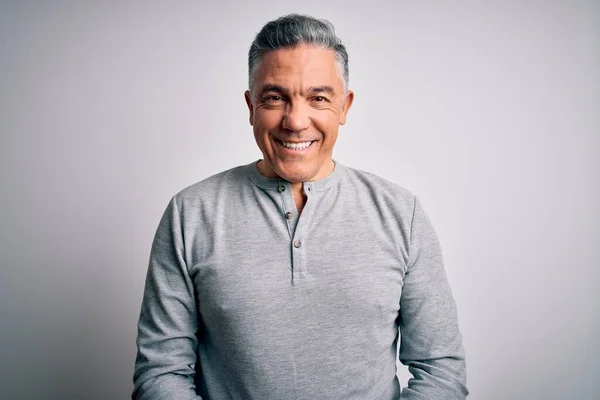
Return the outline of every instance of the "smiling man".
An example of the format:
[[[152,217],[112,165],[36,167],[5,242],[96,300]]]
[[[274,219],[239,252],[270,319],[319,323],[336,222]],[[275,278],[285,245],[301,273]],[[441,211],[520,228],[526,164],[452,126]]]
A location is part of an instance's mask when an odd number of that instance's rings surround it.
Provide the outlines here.
[[[340,399],[464,399],[467,395],[464,355],[454,302],[444,271],[441,249],[434,230],[416,197],[407,190],[374,175],[349,168],[331,158],[340,125],[344,124],[355,94],[348,88],[348,55],[329,22],[291,14],[266,24],[256,37],[249,51],[249,90],[244,93],[256,142],[263,155],[261,160],[217,174],[179,192],[171,200],[161,220],[153,242],[139,324],[133,399]],[[414,376],[402,391],[396,374],[396,354]]]
[[[258,64],[250,66],[250,90],[246,91],[245,96],[250,112],[250,124],[253,125],[256,141],[264,156],[264,160],[258,162],[258,169],[262,175],[271,178],[282,178],[291,183],[292,192],[299,212],[307,198],[302,192],[303,182],[317,181],[325,178],[331,174],[335,167],[332,157],[333,148],[337,139],[339,125],[345,123],[347,113],[352,103],[354,93],[346,89],[334,51],[318,46],[300,43],[287,46],[275,51],[266,52]]]

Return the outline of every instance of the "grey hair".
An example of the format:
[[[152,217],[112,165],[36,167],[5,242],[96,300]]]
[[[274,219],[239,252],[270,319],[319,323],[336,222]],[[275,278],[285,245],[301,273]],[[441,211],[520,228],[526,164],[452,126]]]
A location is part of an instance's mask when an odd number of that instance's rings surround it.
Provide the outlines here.
[[[348,55],[345,47],[335,33],[333,24],[327,20],[317,19],[307,15],[289,14],[267,23],[256,36],[249,50],[248,59],[249,88],[252,93],[255,73],[263,55],[267,52],[287,48],[293,48],[303,44],[334,50],[340,77],[346,92],[349,80]]]

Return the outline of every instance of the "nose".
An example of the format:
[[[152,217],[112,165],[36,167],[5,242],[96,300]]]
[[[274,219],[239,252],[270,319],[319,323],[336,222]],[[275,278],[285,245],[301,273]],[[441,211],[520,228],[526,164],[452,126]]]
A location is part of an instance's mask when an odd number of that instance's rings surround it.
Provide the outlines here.
[[[290,131],[297,132],[302,131],[308,128],[310,124],[309,111],[308,107],[300,102],[290,102],[286,107],[286,109],[282,123],[284,129]]]

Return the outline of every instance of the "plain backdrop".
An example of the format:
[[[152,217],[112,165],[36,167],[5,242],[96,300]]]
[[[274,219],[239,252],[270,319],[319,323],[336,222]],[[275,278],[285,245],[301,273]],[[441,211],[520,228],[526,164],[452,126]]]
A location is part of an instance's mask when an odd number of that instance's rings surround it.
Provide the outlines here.
[[[600,392],[600,176],[600,4],[596,1],[279,1],[275,2],[15,1],[0,2],[0,266],[0,398],[5,399],[127,399],[131,392],[137,321],[150,248],[158,221],[171,196],[185,187],[222,170],[259,159],[242,93],[247,87],[247,51],[255,34],[265,22],[291,12],[306,13],[332,21],[350,54],[350,86],[357,95],[346,126],[342,127],[334,157],[344,164],[380,175],[418,194],[438,233],[456,302],[467,355],[471,399],[597,399]],[[407,371],[400,370],[401,381],[406,383]]]

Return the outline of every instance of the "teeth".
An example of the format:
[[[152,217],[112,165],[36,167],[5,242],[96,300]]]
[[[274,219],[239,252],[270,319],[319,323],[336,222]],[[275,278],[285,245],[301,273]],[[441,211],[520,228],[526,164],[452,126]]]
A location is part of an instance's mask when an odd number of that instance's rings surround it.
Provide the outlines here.
[[[298,143],[295,143],[282,141],[281,143],[282,143],[284,147],[296,150],[303,150],[307,148],[311,145],[312,142],[310,141]]]

